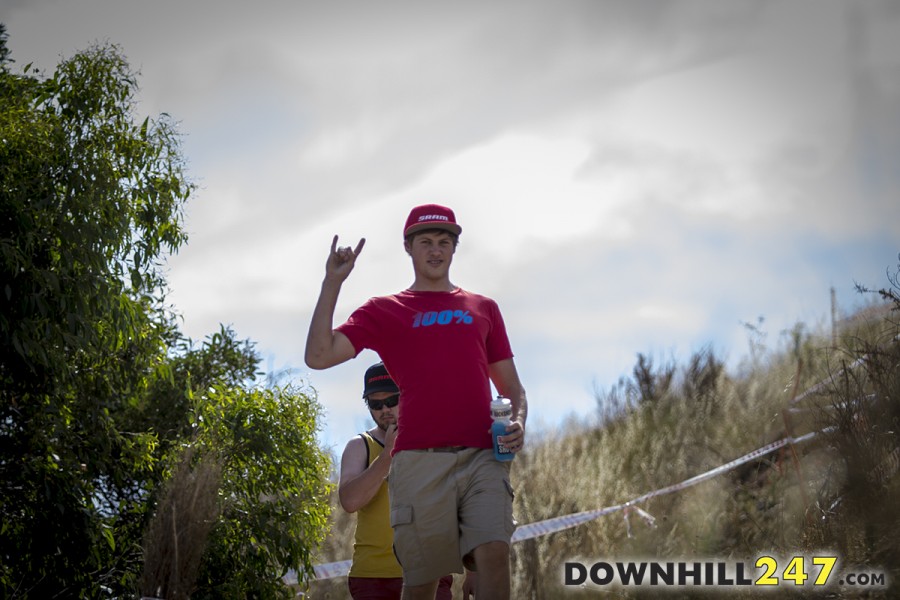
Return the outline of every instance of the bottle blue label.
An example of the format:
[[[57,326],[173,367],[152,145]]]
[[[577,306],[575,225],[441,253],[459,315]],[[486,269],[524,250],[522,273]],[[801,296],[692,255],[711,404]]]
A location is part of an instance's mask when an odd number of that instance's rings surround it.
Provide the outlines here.
[[[500,461],[509,461],[513,459],[514,455],[508,447],[498,441],[498,436],[506,435],[506,424],[502,422],[494,422],[492,426],[492,433],[494,454],[496,459]]]

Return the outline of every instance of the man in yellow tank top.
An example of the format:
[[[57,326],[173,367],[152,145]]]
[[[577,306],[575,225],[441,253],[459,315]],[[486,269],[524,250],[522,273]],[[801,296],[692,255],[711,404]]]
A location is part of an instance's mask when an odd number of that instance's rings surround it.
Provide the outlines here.
[[[402,592],[402,570],[393,552],[393,532],[390,526],[390,508],[386,479],[391,465],[391,452],[397,431],[400,391],[381,362],[366,370],[363,397],[376,425],[347,443],[342,456],[339,483],[339,501],[346,512],[357,512],[357,523],[352,561],[348,582],[351,596],[356,600],[399,600]],[[446,575],[441,581],[435,599],[451,600],[452,575]]]

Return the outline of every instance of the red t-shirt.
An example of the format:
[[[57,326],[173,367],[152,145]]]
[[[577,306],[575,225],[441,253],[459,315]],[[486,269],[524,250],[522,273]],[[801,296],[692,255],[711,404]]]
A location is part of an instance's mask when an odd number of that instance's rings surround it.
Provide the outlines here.
[[[489,430],[491,425],[490,407],[491,395],[488,365],[513,356],[501,314],[496,303],[489,298],[457,288],[454,292],[416,292],[407,290],[394,295],[371,298],[336,329],[348,337],[357,354],[367,348],[377,352],[402,393],[399,407],[398,432],[393,451],[445,446],[492,447]]]

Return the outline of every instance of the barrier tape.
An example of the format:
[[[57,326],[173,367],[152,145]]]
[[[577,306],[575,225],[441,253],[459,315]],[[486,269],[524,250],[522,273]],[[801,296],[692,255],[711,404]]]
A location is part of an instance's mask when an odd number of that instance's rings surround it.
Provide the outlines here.
[[[635,505],[656,497],[682,490],[722,474],[742,464],[754,460],[790,444],[800,444],[810,440],[821,432],[813,432],[796,438],[788,437],[766,445],[730,462],[676,484],[646,493],[623,504],[550,519],[522,526],[516,529],[512,539],[513,543],[561,531],[614,512],[622,510],[640,510],[641,517],[653,519],[650,515],[639,509]]]
[[[636,506],[632,506],[624,508],[623,514],[627,530],[628,539],[633,537],[629,516],[631,512],[635,512],[652,528],[656,528],[656,519],[651,515],[642,509]]]
[[[807,398],[825,389],[830,385],[834,385],[838,378],[846,372],[854,370],[866,362],[871,358],[872,354],[866,354],[856,360],[849,365],[842,368],[827,378],[817,383],[792,400],[789,404],[794,405]],[[892,344],[900,341],[900,335],[896,335],[890,342],[880,347],[879,350],[885,350]]]
[[[318,565],[314,566],[315,579],[320,580],[346,576],[349,572],[352,563],[351,559],[342,561]],[[292,583],[297,583],[295,574],[295,579]]]
[[[634,512],[654,527],[656,518],[635,505],[656,497],[665,495],[685,489],[729,471],[736,467],[764,456],[787,445],[804,443],[834,428],[828,428],[821,431],[813,432],[797,437],[788,437],[768,444],[729,462],[676,484],[646,493],[622,504],[557,517],[521,526],[516,529],[511,540],[514,543],[563,531],[618,511],[623,511],[630,536],[630,526],[628,519],[629,512]],[[339,577],[348,575],[352,560],[346,560],[314,566],[315,579],[319,580]],[[296,571],[290,571],[283,580],[290,585],[298,583]]]
[[[785,409],[789,413],[793,414],[812,413],[819,413],[823,411],[846,410],[857,405],[862,401],[873,403],[878,397],[875,393],[862,396],[857,400],[853,401],[849,401],[833,402],[827,405],[799,407],[795,406]]]

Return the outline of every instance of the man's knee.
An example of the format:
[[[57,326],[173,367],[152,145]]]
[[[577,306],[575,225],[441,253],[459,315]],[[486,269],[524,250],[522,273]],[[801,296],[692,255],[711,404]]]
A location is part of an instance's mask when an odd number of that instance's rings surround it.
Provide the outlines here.
[[[501,567],[508,566],[509,558],[509,545],[501,541],[495,541],[482,544],[476,547],[472,552],[472,556],[476,569],[480,571],[491,570]]]

